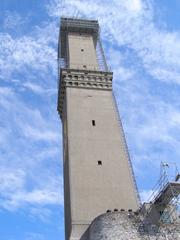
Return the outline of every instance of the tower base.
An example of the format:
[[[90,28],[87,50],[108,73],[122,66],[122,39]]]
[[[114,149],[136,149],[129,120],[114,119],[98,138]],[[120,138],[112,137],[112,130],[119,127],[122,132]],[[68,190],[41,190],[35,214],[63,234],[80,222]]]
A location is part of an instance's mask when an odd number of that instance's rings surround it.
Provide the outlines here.
[[[71,236],[70,236],[69,240],[80,240],[81,236],[85,233],[90,225],[90,223],[88,224],[83,224],[77,223],[79,224],[72,224]]]
[[[138,240],[153,240],[157,239],[166,240],[180,240],[180,223],[178,222],[171,224],[163,224],[159,226],[153,225],[149,225],[145,227],[142,224],[141,217],[132,212],[133,213],[127,212],[111,212],[113,213],[108,213],[98,216],[91,224],[87,230],[80,239],[81,240],[127,240],[131,239]]]

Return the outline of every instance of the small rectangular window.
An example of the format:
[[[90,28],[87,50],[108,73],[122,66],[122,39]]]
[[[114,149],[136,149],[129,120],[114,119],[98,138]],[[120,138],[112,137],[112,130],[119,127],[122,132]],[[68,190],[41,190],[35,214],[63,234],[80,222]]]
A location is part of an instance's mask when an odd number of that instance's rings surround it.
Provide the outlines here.
[[[98,165],[102,165],[102,161],[99,160],[98,163]]]
[[[95,126],[95,120],[92,120],[92,126]]]

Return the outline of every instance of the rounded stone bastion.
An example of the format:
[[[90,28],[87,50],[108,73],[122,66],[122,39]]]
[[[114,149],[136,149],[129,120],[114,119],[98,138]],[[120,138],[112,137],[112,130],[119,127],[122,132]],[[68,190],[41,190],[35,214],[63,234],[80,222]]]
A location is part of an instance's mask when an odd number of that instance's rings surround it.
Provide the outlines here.
[[[137,213],[129,212],[121,211],[123,212],[109,212],[101,215],[94,219],[89,227],[83,235],[80,240],[180,240],[180,223],[160,224],[158,227],[154,225],[147,225],[145,226],[141,220],[141,217]]]

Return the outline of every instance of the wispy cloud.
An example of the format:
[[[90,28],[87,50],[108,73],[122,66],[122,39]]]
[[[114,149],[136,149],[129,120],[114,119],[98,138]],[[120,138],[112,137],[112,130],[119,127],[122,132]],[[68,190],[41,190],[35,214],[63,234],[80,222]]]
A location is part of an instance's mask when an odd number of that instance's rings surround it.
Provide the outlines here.
[[[57,39],[56,34],[57,31],[54,31],[55,25],[47,24],[41,28],[37,27],[33,32],[26,36],[14,37],[7,33],[0,33],[0,52],[1,56],[0,65],[0,79],[7,81],[11,81],[14,77],[14,74],[24,74],[25,78],[20,81],[23,82],[27,81],[27,79],[31,79],[31,82],[39,82],[43,87],[46,82],[49,87],[49,83],[47,82],[53,73],[54,77],[54,80],[56,80],[56,64],[57,54],[56,50],[54,46],[54,39]]]
[[[30,81],[28,81],[24,83],[23,86],[24,88],[29,90],[37,94],[43,95],[42,94],[50,95],[57,94],[57,89],[53,88],[55,89],[51,88],[53,89],[44,88],[40,85],[34,83]]]
[[[59,157],[60,148],[59,146],[60,134],[57,133],[56,120],[59,125],[58,116],[55,109],[52,111],[56,114],[50,114],[51,109],[50,107],[47,112],[46,110],[34,108],[26,103],[16,92],[12,87],[0,87],[0,94],[1,118],[0,122],[2,130],[0,134],[1,149],[0,154],[1,163],[0,176],[0,207],[13,211],[28,206],[63,205],[62,180],[58,175],[59,174],[54,175],[55,170],[60,168],[59,164],[52,159]]]
[[[101,34],[106,51],[105,52],[114,72],[114,89],[118,103],[128,140],[128,144],[130,148],[134,166],[137,173],[141,172],[141,176],[147,174],[144,183],[147,183],[150,172],[138,170],[140,166],[146,168],[151,164],[151,170],[158,171],[161,160],[177,160],[180,154],[179,149],[179,136],[180,132],[178,120],[179,112],[178,96],[180,68],[179,61],[180,55],[180,33],[158,28],[154,20],[154,6],[153,1],[115,1],[111,2],[103,1],[100,6],[96,1],[81,1],[76,0],[63,2],[55,1],[50,3],[48,9],[52,17],[58,17],[61,15],[79,17],[87,17],[99,20],[101,28]],[[139,188],[142,188],[142,181]]]
[[[11,210],[15,210],[21,207],[25,207],[26,205],[30,204],[30,206],[40,206],[40,207],[48,205],[63,205],[62,182],[62,178],[55,178],[50,181],[50,173],[48,177],[47,175],[47,180],[44,179],[39,175],[40,186],[34,186],[31,191],[28,181],[36,180],[32,176],[28,176],[28,172],[19,168],[19,169],[15,170],[2,168],[0,170],[0,188],[1,192],[0,197],[0,206],[6,209]],[[38,211],[33,210],[35,211],[31,211],[31,214],[35,213],[38,214]]]
[[[48,9],[51,16],[59,17],[61,15],[84,17],[85,16],[91,18],[99,19],[102,30],[102,36],[105,41],[115,44],[120,47],[125,46],[131,48],[140,59],[142,64],[141,66],[153,77],[162,81],[179,83],[179,79],[180,67],[178,59],[180,58],[180,34],[177,32],[170,32],[157,28],[154,22],[153,15],[154,17],[153,1],[144,0],[124,1],[115,0],[112,2],[102,1],[100,6],[96,1],[87,0],[87,1],[72,0],[63,2],[55,0],[48,5]]]
[[[56,61],[57,57],[57,36],[58,30],[55,22],[48,21],[36,26],[24,35],[14,35],[9,32],[4,32],[0,33],[0,51],[1,55],[0,64],[0,78],[2,85],[0,88],[0,109],[1,118],[0,122],[1,126],[0,138],[1,148],[0,156],[2,169],[1,170],[1,186],[0,203],[1,207],[10,210],[16,210],[20,208],[26,208],[34,206],[44,209],[46,205],[63,205],[62,179],[55,170],[60,168],[58,163],[53,160],[59,155],[60,149],[59,145],[60,139],[60,134],[57,130],[57,125],[59,125],[58,115],[56,111],[56,102],[52,102],[51,97],[56,99],[57,87],[57,69],[57,65]],[[14,12],[6,12],[4,20],[4,29],[10,30],[26,23],[18,13]],[[39,216],[43,220],[42,213],[34,208],[30,215]],[[30,101],[27,102],[26,96],[29,96]],[[39,101],[44,104],[37,104]]]
[[[18,190],[22,188],[24,184],[25,180],[25,173],[24,171],[20,169],[12,171],[12,169],[10,170],[11,169],[1,167],[0,170],[0,189],[1,193],[6,191],[10,192],[10,193]]]
[[[42,130],[44,129],[35,128],[31,126],[27,126],[29,125],[23,127],[23,132],[25,136],[25,137],[30,138],[34,140],[38,140],[56,142],[59,136],[55,131],[51,131],[47,129]]]
[[[180,69],[179,61],[180,55],[180,33],[157,28],[154,18],[154,6],[152,0],[135,0],[91,1],[69,0],[65,1],[51,0],[46,6],[49,16],[47,20],[33,28],[24,35],[14,36],[9,31],[0,33],[0,112],[1,116],[0,123],[0,141],[1,147],[0,158],[1,164],[0,175],[0,206],[11,211],[26,207],[29,211],[30,216],[38,216],[42,221],[51,216],[48,205],[63,205],[62,178],[58,172],[62,172],[62,161],[58,161],[62,146],[60,145],[61,133],[59,118],[56,111],[57,65],[57,47],[59,20],[59,16],[82,17],[98,19],[101,27],[101,34],[108,61],[114,72],[114,89],[132,156],[136,173],[142,182],[138,182],[141,189],[148,189],[145,184],[151,185],[152,178],[150,170],[155,171],[157,176],[160,161],[169,158],[178,161],[180,153],[179,139],[180,131],[179,127],[180,119],[178,97],[179,97]],[[4,21],[4,27],[9,30],[19,25],[25,24],[19,14],[8,12]],[[29,233],[25,239],[45,239],[41,234]],[[141,194],[144,202],[152,191],[144,190]]]
[[[37,207],[37,204],[36,206],[30,209],[30,211],[29,216],[33,219],[39,218],[42,222],[47,223],[49,223],[49,219],[51,219],[53,213],[52,212],[49,208],[43,207]]]
[[[4,29],[13,30],[17,29],[16,30],[26,24],[27,24],[28,17],[24,18],[16,12],[11,11],[7,11],[3,14],[5,15],[4,18],[3,25]]]

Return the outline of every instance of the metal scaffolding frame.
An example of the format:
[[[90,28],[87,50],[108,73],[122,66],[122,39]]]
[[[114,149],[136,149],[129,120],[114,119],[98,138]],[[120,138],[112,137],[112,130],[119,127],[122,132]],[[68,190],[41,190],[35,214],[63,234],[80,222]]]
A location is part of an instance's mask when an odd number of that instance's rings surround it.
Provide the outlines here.
[[[115,95],[114,94],[113,92],[112,94],[114,101],[115,105],[115,109],[117,116],[119,124],[120,129],[123,137],[123,141],[126,151],[128,162],[132,177],[133,182],[135,189],[135,191],[137,198],[138,203],[140,206],[141,202],[140,197],[137,185],[136,180],[134,173],[132,164],[131,159],[129,153],[129,151],[125,136],[124,130],[122,124],[122,123],[119,112],[118,111],[118,106]]]
[[[177,167],[175,163],[167,163],[161,162],[160,175],[160,177],[157,183],[153,189],[151,194],[148,200],[149,205],[150,204],[148,209],[146,213],[145,220],[149,216],[150,216],[153,209],[155,207],[160,209],[161,215],[159,221],[159,222],[163,222],[167,223],[176,220],[175,216],[178,210],[180,204],[179,199],[180,201],[180,174]],[[168,170],[173,166],[174,170],[174,174],[171,170],[172,175],[168,174]]]
[[[59,36],[58,58],[58,67],[59,69],[64,68],[69,68],[68,57],[68,42],[67,33],[70,32],[74,33],[72,32],[83,34],[90,34],[92,35],[96,51],[96,55],[99,69],[93,69],[106,72],[110,71],[107,64],[104,53],[102,45],[100,38],[100,28],[97,20],[87,20],[83,19],[67,18],[61,18],[61,24]]]

